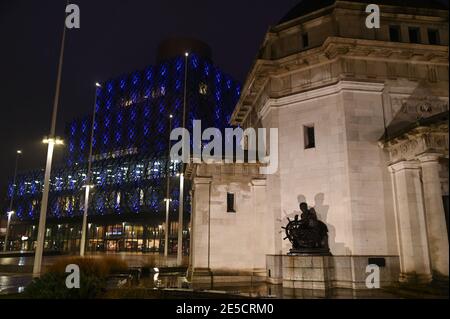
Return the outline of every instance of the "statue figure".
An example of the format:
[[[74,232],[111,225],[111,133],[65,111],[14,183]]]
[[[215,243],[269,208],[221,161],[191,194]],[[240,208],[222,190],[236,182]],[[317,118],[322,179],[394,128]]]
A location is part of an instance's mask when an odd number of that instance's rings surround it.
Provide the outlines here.
[[[294,220],[290,220],[287,226],[283,228],[286,232],[286,239],[289,239],[293,247],[289,253],[293,255],[300,254],[310,254],[329,255],[330,253],[328,242],[328,228],[322,221],[318,220],[317,214],[314,208],[308,209],[307,203],[300,203],[300,209],[302,213],[300,221],[298,215],[296,215]]]

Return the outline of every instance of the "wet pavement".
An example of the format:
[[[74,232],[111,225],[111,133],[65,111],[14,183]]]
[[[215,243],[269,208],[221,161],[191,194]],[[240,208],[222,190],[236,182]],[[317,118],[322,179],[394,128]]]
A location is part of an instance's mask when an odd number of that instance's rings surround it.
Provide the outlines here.
[[[0,295],[4,295],[22,293],[27,285],[32,281],[32,276],[30,275],[24,275],[18,274],[20,275],[12,274],[1,274],[0,272]]]
[[[374,290],[356,291],[349,289],[335,289],[324,291],[297,289],[288,289],[281,286],[264,283],[224,284],[217,284],[213,285],[207,284],[192,286],[187,280],[184,273],[176,273],[168,274],[156,272],[142,278],[130,288],[147,289],[174,289],[222,294],[254,298],[300,299],[387,299],[402,298],[406,296],[399,291],[387,290],[380,289]],[[0,254],[0,295],[4,295],[21,293],[32,280],[31,274],[34,260],[34,257],[11,257],[1,258]],[[90,255],[87,257],[99,258],[107,256],[112,256],[122,260],[126,261],[130,268],[153,267],[159,268],[172,267],[176,266],[176,257],[165,258],[159,255],[120,253],[118,254],[98,254]],[[67,256],[46,256],[43,260],[43,267],[50,265],[59,259],[69,257]],[[421,296],[414,294],[411,296],[421,298]],[[188,262],[186,258],[183,262]]]
[[[165,257],[160,255],[154,254],[125,253],[97,253],[95,254],[87,254],[86,257],[99,258],[110,256],[126,262],[130,268],[144,267],[150,265],[154,265],[157,267],[175,267],[177,263],[177,258],[174,256]],[[18,267],[33,266],[34,257],[30,256],[24,257],[8,257],[2,258],[0,252],[0,273],[2,266],[14,266]],[[69,257],[68,255],[61,256],[43,256],[43,266],[51,265],[52,264],[59,259],[63,259]],[[189,258],[184,256],[183,263],[187,264]]]

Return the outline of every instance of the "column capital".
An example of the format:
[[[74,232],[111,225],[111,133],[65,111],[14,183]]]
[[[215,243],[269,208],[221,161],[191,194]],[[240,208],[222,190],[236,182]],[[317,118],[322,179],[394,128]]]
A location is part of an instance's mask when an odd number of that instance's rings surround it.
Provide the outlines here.
[[[267,185],[266,183],[266,179],[253,179],[251,183],[252,183],[252,186],[263,187]]]
[[[419,169],[421,168],[420,163],[419,161],[402,161],[390,165],[389,167],[389,171],[392,173],[396,173],[394,172],[410,169]]]
[[[418,160],[422,163],[420,164],[431,163],[437,163],[442,156],[442,154],[436,153],[424,153],[418,156]]]
[[[211,184],[212,182],[212,177],[195,177],[194,180],[194,184],[197,185],[204,185]]]

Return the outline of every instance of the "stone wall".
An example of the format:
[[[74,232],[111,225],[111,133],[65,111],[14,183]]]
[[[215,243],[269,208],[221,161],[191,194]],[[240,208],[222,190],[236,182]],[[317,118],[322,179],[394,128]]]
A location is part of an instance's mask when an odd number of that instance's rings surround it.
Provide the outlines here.
[[[193,211],[192,220],[193,234],[191,270],[198,273],[207,271],[206,276],[214,275],[216,280],[220,280],[221,276],[233,275],[243,281],[250,280],[252,276],[261,273],[264,280],[265,274],[265,256],[271,252],[270,248],[273,242],[273,234],[269,231],[273,226],[273,219],[267,216],[268,212],[266,208],[266,181],[259,173],[259,167],[255,164],[201,164],[196,166],[191,177],[194,183],[193,196]],[[235,212],[227,212],[227,193],[235,194]]]

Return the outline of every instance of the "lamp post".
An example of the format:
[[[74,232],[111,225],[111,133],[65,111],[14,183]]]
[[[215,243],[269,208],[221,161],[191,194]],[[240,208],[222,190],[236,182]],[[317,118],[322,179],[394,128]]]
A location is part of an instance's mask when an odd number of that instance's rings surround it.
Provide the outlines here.
[[[14,215],[14,211],[9,211],[7,214],[7,225],[5,239],[3,250],[5,253],[7,250],[8,240],[10,224],[11,222],[12,215]]]
[[[44,143],[48,144],[46,166],[44,178],[44,187],[40,212],[38,234],[33,269],[33,278],[40,277],[45,237],[46,218],[48,205],[48,201],[50,186],[50,179],[54,149],[55,145],[62,145],[64,142],[56,137],[56,126],[58,106],[59,102],[62,71],[64,57],[64,53],[66,32],[66,26],[64,25],[61,43],[61,47],[59,59],[58,70],[56,85],[56,89],[53,106],[52,118],[50,134],[48,138],[44,139]]]
[[[96,110],[98,91],[101,87],[101,86],[98,82],[94,85],[96,86],[95,93],[93,112],[92,122],[91,127],[91,132],[90,147],[88,161],[88,168],[86,176],[85,188],[84,211],[83,215],[82,232],[80,246],[80,255],[82,258],[85,254],[85,249],[87,233],[87,220],[89,204],[89,198],[90,190],[93,186],[90,184],[91,180],[92,171],[92,160],[93,146],[94,130],[96,118]]]
[[[166,180],[166,200],[165,198],[166,204],[166,210],[165,231],[165,238],[164,257],[168,257],[169,235],[169,220],[170,200],[171,202],[170,195],[170,166],[171,162],[170,153],[171,145],[171,141],[170,137],[172,129],[172,123],[173,115],[169,115],[169,132],[168,153],[167,163]]]
[[[17,149],[16,154],[15,165],[13,181],[13,191],[11,197],[9,208],[9,210],[7,214],[8,216],[7,225],[3,250],[5,253],[7,250],[9,235],[9,231],[11,219],[13,214],[14,214],[13,207],[14,199],[16,184],[18,165],[18,161],[19,157],[22,153],[22,151]]]
[[[184,174],[183,167],[185,163],[182,163],[181,167],[180,178],[180,183],[179,206],[179,221],[178,225],[177,258],[177,265],[182,266],[183,250],[183,226],[184,204]],[[189,54],[187,51],[185,54],[185,69],[184,90],[183,113],[183,128],[186,129],[186,115],[187,93],[187,88],[188,66],[188,60]],[[183,135],[183,142],[185,138]]]

